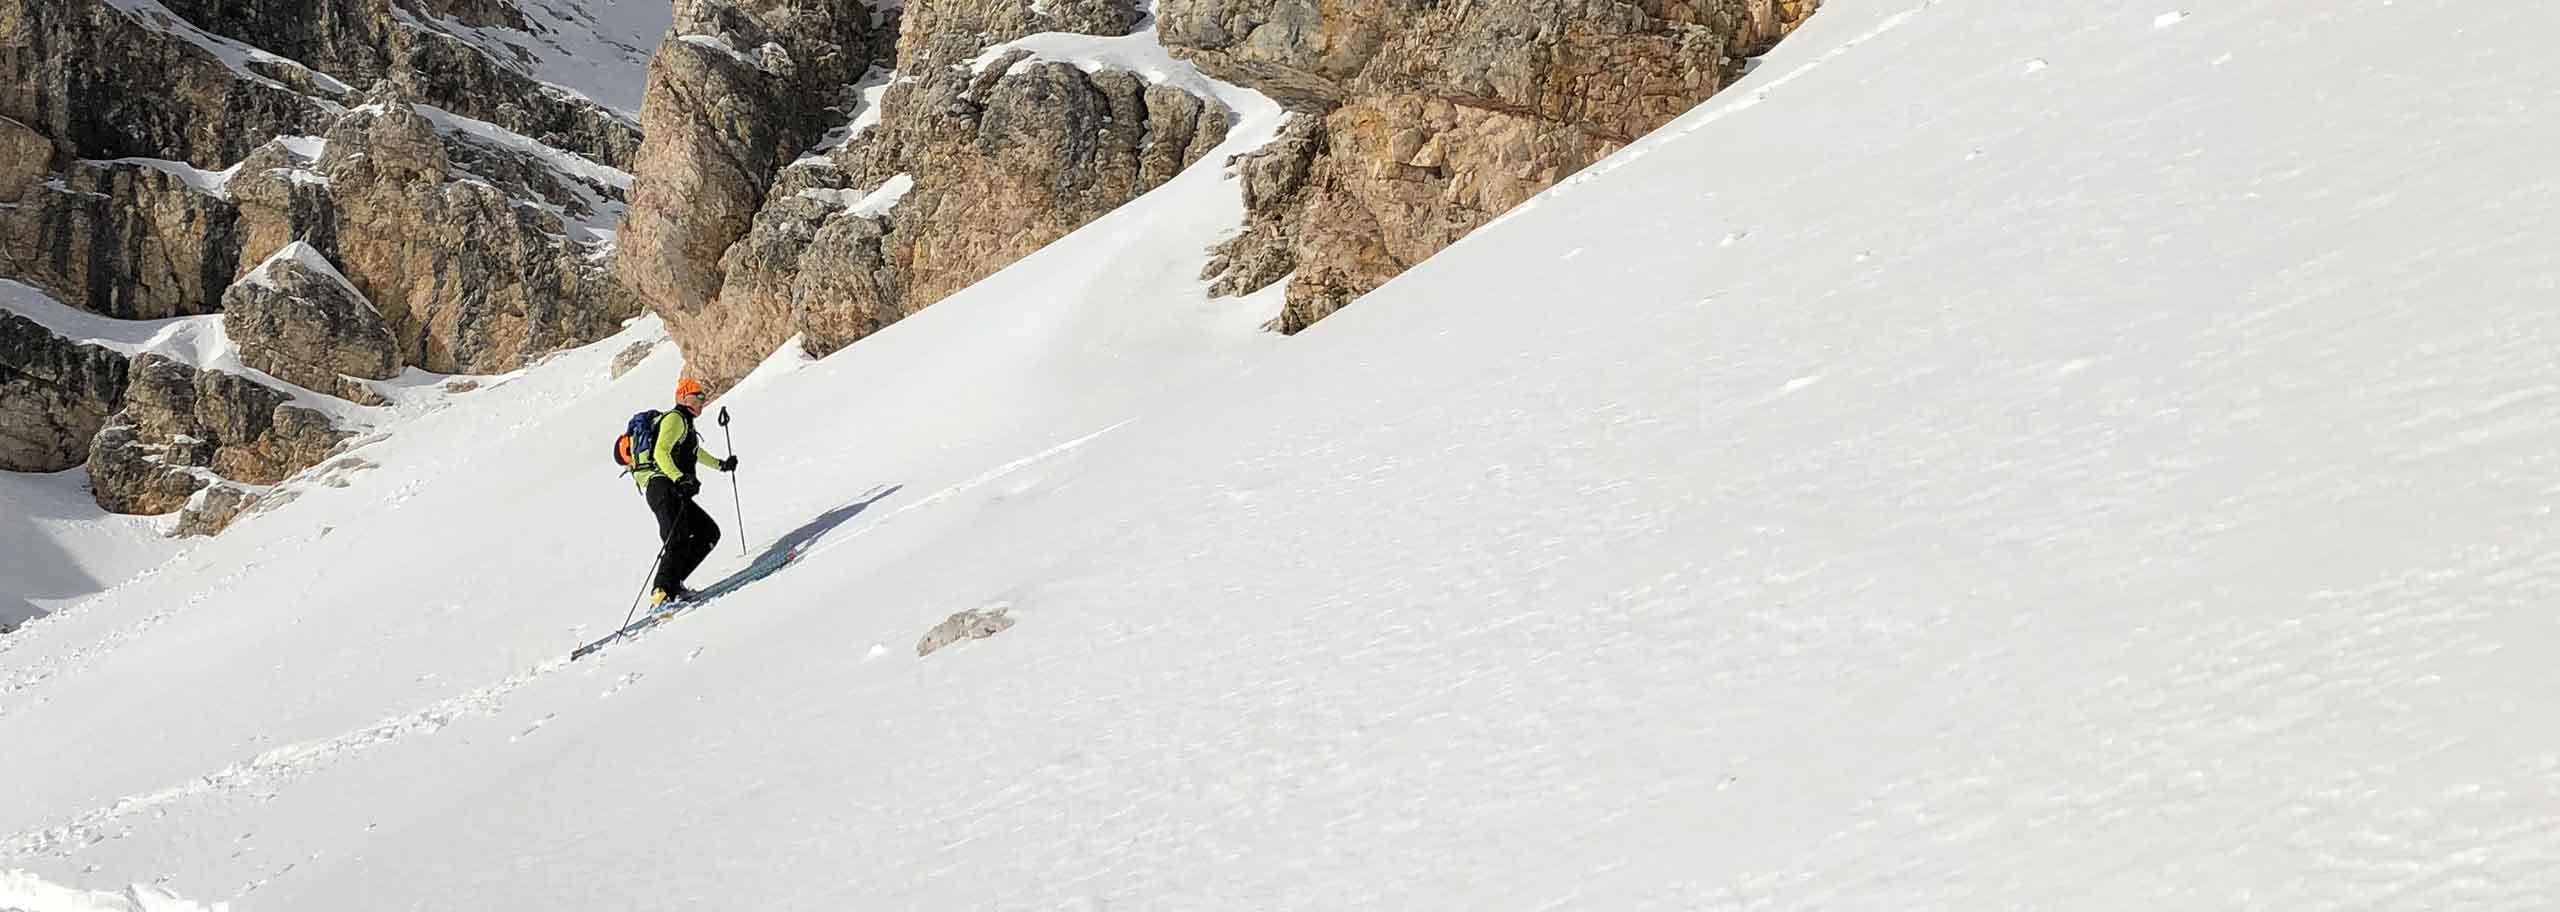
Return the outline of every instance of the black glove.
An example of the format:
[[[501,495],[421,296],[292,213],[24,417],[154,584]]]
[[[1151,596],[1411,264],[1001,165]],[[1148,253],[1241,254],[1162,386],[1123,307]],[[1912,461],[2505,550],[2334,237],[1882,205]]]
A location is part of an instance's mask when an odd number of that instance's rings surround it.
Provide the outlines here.
[[[734,472],[738,465],[738,457],[733,454],[720,462],[719,467],[725,472]]]
[[[701,484],[698,474],[678,479],[675,484],[679,494],[688,499],[695,497],[699,492]]]

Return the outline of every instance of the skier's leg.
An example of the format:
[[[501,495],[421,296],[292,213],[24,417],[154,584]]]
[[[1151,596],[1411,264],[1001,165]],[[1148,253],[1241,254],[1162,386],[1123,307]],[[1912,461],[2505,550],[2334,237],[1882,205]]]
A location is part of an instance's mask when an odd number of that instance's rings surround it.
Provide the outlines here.
[[[653,584],[656,589],[672,591],[685,574],[676,570],[676,554],[680,549],[679,541],[682,531],[683,512],[686,502],[675,490],[674,485],[664,478],[654,478],[648,483],[647,500],[656,518],[661,542],[661,557]],[[692,568],[687,565],[683,570],[688,571]]]
[[[666,577],[679,585],[700,565],[717,543],[719,536],[718,530],[705,511],[690,500],[684,500],[679,509],[676,538],[670,542],[666,559],[671,576]]]
[[[702,509],[698,505],[689,503],[690,513],[688,518],[696,521],[697,536],[702,540],[701,548],[705,556],[714,550],[723,537],[722,530],[708,512]]]

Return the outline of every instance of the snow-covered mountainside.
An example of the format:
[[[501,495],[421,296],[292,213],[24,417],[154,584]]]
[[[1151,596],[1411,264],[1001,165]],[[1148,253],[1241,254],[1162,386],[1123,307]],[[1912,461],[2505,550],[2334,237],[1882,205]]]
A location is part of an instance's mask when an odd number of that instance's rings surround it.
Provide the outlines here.
[[[36,616],[74,604],[165,559],[179,550],[179,543],[161,536],[158,522],[152,518],[111,515],[97,506],[83,487],[84,473],[74,471],[45,474],[0,472],[0,577],[8,581],[0,590],[0,631],[7,631]]]
[[[1,908],[226,901],[233,908],[2021,908],[2520,909],[2560,893],[2560,738],[2528,714],[2557,697],[2558,592],[2560,181],[2547,165],[2560,10],[2519,0],[2133,6],[2108,0],[1835,0],[1723,96],[1547,192],[1294,338],[1256,332],[1276,300],[1204,300],[1200,260],[1244,215],[1226,159],[1280,132],[1278,110],[1240,91],[1225,143],[1164,186],[988,279],[820,361],[778,354],[723,397],[743,466],[702,495],[728,532],[696,586],[786,554],[793,563],[638,639],[573,664],[566,653],[621,621],[655,547],[646,509],[605,455],[632,410],[663,405],[680,363],[669,345],[617,380],[606,364],[658,321],[492,380],[366,445],[363,484],[317,487],[0,644]],[[915,639],[958,612],[1001,613],[1011,627],[919,658]]]

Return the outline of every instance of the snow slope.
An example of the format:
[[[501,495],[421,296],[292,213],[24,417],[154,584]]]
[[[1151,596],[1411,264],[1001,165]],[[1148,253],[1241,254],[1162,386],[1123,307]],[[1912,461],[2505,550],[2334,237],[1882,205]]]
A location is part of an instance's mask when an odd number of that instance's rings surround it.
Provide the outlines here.
[[[113,515],[100,509],[86,489],[87,475],[83,469],[49,474],[0,472],[0,576],[9,582],[0,589],[0,629],[12,628],[35,616],[73,604],[166,559],[180,549],[180,542],[161,537],[163,523],[154,518]]]
[[[2560,12],[2515,0],[2136,7],[2108,1],[1836,0],[1732,90],[1296,338],[1252,333],[1274,302],[1199,302],[1198,249],[1239,215],[1215,164],[1273,128],[1248,97],[1231,145],[1168,186],[971,290],[819,363],[781,357],[722,402],[738,417],[740,531],[722,478],[705,495],[731,534],[698,583],[769,547],[799,548],[799,563],[626,646],[570,666],[559,657],[618,620],[650,547],[641,507],[603,464],[604,438],[675,379],[672,350],[612,383],[602,365],[648,323],[398,429],[370,479],[250,520],[152,576],[0,643],[0,782],[0,866],[95,890],[139,880],[238,908],[2541,908],[2560,888],[2560,737],[2526,715],[2557,697],[2560,405],[2550,352],[2560,340],[2560,190],[2539,105]],[[951,612],[999,606],[1017,625],[919,660],[907,644]]]

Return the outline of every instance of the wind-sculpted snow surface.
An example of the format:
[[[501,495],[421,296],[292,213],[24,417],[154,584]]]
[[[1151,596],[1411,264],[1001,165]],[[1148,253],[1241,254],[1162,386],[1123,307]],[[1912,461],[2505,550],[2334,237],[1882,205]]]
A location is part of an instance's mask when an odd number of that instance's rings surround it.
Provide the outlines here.
[[[2525,909],[2560,892],[2560,738],[2533,715],[2558,697],[2560,396],[2549,354],[2560,341],[2560,199],[2539,104],[2560,14],[2537,3],[2448,1],[2156,8],[2097,1],[1837,0],[1734,89],[1294,338],[1254,330],[1276,301],[1201,301],[1200,252],[1243,214],[1223,158],[1272,136],[1276,123],[1240,121],[1234,147],[1002,273],[821,361],[777,355],[725,396],[743,465],[703,497],[751,553],[796,540],[791,566],[587,662],[560,659],[621,620],[655,546],[644,508],[602,453],[633,409],[662,405],[679,365],[668,347],[610,381],[613,354],[663,331],[647,320],[401,427],[363,486],[313,490],[107,595],[30,627],[0,658],[0,782],[0,867],[83,891],[141,883],[236,908],[898,908]],[[1014,624],[914,659],[904,645],[970,612]],[[727,540],[698,582],[750,565]]]

